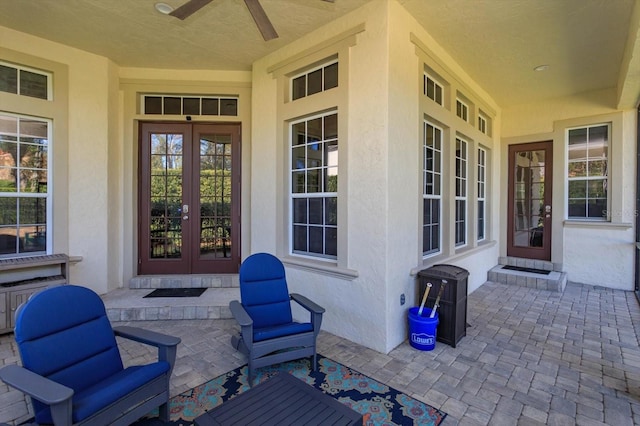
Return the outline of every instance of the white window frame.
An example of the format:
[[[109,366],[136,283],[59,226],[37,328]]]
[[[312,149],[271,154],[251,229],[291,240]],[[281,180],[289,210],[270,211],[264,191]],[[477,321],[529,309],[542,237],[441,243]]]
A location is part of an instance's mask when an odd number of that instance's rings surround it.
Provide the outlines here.
[[[339,119],[337,109],[326,112],[312,115],[288,123],[289,133],[289,200],[289,256],[303,257],[334,262],[337,260],[337,235],[340,229],[337,219],[335,224],[326,224],[326,200],[335,198],[337,216],[337,206],[339,198],[337,187],[335,192],[324,191],[312,192],[294,192],[293,187],[294,183],[293,176],[294,172],[304,171],[306,177],[306,172],[311,169],[329,173],[333,171],[338,177],[338,154],[339,134],[334,138],[322,138],[312,143],[304,142],[304,147],[317,143],[323,145],[334,140],[336,149],[333,160],[329,153],[323,154],[322,164],[311,168],[305,156],[305,167],[293,168],[293,152],[296,147],[300,148],[301,143],[294,145],[294,134],[293,129],[296,124],[308,122],[315,119],[335,115]],[[307,248],[309,244],[309,228],[322,228],[324,237],[329,229],[335,229],[336,243],[336,254],[327,254],[326,236],[323,240],[323,249],[321,253],[304,250],[295,249],[295,227],[307,225]],[[323,200],[322,224],[317,224],[313,226],[308,222],[296,225],[294,214],[294,204],[296,199],[308,199],[319,198]],[[335,161],[330,164],[325,164],[326,161]],[[307,218],[309,214],[307,209]]]
[[[308,75],[316,71],[322,70],[322,89],[321,91],[313,94],[321,93],[329,89],[324,89],[325,81],[325,73],[324,69],[332,65],[337,64],[338,66],[338,75],[340,71],[339,60],[335,58],[321,64],[315,67],[308,69],[303,72],[294,75],[289,78],[289,101],[293,101],[305,98],[309,96],[308,91]],[[304,76],[305,78],[305,95],[295,99],[293,97],[294,89],[293,85],[295,80]],[[339,82],[339,75],[338,80]]]
[[[423,82],[423,94],[436,103],[441,106],[445,105],[444,104],[444,86],[441,84],[434,78],[425,71]],[[428,86],[431,82],[434,87],[434,92],[433,90],[434,97],[428,96]],[[438,100],[438,88],[439,90],[439,95],[440,95]]]
[[[610,181],[611,147],[612,123],[598,123],[567,128],[565,132],[566,162],[566,172],[565,174],[567,185],[565,201],[565,207],[568,220],[599,221],[611,221],[611,217],[607,214],[611,201]],[[597,199],[601,197],[589,197],[589,193],[585,194],[585,216],[571,216],[569,208],[570,204],[570,190],[571,182],[578,182],[585,181],[587,185],[591,182],[602,181],[603,188],[606,188],[606,197],[603,216],[589,216],[588,205],[590,199]],[[603,157],[591,157],[588,152],[591,151],[589,134],[590,129],[605,127],[607,131],[606,145],[604,149],[605,171],[605,175],[590,175],[589,163],[599,161],[598,159]],[[583,129],[587,131],[587,136],[585,149],[586,155],[583,160],[570,160],[570,151],[569,136],[571,131]],[[571,164],[586,162],[585,175],[583,176],[569,177]]]
[[[487,226],[487,200],[486,196],[487,176],[487,150],[482,147],[478,147],[477,150],[477,231],[476,236],[478,242],[486,240]]]
[[[468,122],[469,118],[469,108],[468,104],[463,101],[459,98],[456,98],[456,115],[463,120],[463,121]]]
[[[29,67],[3,61],[0,61],[0,65],[7,67],[16,69],[18,74],[17,83],[17,95],[27,97],[31,96],[21,94],[20,81],[20,72],[25,71],[44,76],[47,80],[47,98],[42,100],[52,101],[53,96],[52,73]],[[43,99],[37,97],[33,99]],[[10,93],[8,92],[2,92],[5,93]]]
[[[15,192],[0,192],[0,198],[24,199],[31,198],[39,198],[45,200],[46,217],[45,218],[45,250],[37,251],[27,251],[2,254],[0,254],[0,258],[26,257],[47,254],[51,254],[53,243],[53,205],[52,201],[53,183],[53,120],[45,118],[0,111],[0,115],[7,117],[15,117],[18,121],[18,131],[16,135],[16,141],[19,145],[20,135],[20,129],[19,120],[23,119],[39,121],[47,124],[47,142],[46,146],[47,158],[47,189],[45,193],[35,192],[21,192],[19,184]],[[18,235],[20,237],[20,228],[21,222],[19,216],[20,212],[18,210],[17,214],[16,227]],[[16,164],[16,169],[21,170],[21,166]],[[26,238],[25,234],[22,238]]]
[[[442,253],[443,231],[442,233],[443,183],[443,159],[444,137],[444,129],[427,120],[423,120],[423,133],[422,152],[423,150],[422,173],[423,177],[422,184],[423,212],[422,235],[423,235],[422,250],[423,258],[434,256]],[[438,231],[437,246],[435,249],[425,250],[424,232],[427,225],[430,229],[437,225]],[[425,214],[424,209],[424,205],[427,200],[432,200],[437,202],[437,221],[432,221],[427,224],[424,223]],[[433,137],[434,142],[432,148],[427,144],[429,127],[434,128]],[[428,167],[429,150],[433,152],[432,158],[438,157],[439,162],[433,162],[430,170]],[[427,191],[428,175],[432,175],[432,180],[431,191]],[[436,135],[439,134],[439,139],[436,144]]]
[[[468,225],[468,179],[468,149],[469,143],[463,138],[456,136],[455,159],[455,194],[454,239],[455,248],[459,248],[467,245],[468,241],[467,235]],[[458,228],[461,223],[464,228],[459,231]],[[464,206],[462,211],[459,210],[461,204]],[[458,239],[459,235],[462,239]]]
[[[478,117],[478,130],[482,133],[486,135],[488,130],[487,131],[488,127],[487,119],[481,114],[479,114]]]

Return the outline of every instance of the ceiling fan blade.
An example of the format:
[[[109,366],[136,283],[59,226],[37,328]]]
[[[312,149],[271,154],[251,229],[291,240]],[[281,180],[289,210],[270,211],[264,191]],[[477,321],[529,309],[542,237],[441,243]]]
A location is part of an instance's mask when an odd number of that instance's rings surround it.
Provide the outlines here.
[[[254,20],[265,41],[268,41],[279,37],[276,31],[258,0],[244,0],[246,5]]]
[[[170,15],[183,20],[199,10],[213,0],[190,0],[170,13]]]

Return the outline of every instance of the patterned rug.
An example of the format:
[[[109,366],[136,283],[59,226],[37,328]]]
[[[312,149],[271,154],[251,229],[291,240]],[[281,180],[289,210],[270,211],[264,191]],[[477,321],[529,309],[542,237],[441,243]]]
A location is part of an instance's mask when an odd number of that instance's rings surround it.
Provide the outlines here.
[[[439,425],[446,416],[445,413],[326,357],[318,355],[318,371],[310,371],[310,359],[304,359],[261,368],[256,371],[255,380],[263,382],[279,372],[285,371],[304,381],[308,384],[339,400],[364,416],[364,425],[370,426],[377,425]],[[245,365],[177,396],[172,398],[170,402],[171,421],[168,425],[181,426],[193,425],[193,419],[233,397],[249,389],[247,381],[247,366]],[[157,426],[165,424],[155,418],[151,417],[136,422],[134,426]]]

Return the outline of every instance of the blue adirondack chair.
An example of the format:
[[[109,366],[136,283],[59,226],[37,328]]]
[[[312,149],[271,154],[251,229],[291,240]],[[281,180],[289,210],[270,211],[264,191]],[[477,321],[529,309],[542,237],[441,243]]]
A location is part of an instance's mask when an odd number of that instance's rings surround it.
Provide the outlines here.
[[[316,342],[325,309],[299,294],[289,293],[283,264],[279,259],[269,253],[259,253],[249,256],[242,264],[239,271],[241,302],[235,300],[230,302],[229,306],[234,317],[240,325],[240,333],[231,337],[231,344],[248,357],[249,384],[252,385],[255,369],[265,366],[306,357],[312,357],[312,369],[316,369],[317,362],[316,351]],[[291,299],[310,312],[310,321],[301,323],[292,320]]]
[[[179,338],[128,326],[112,328],[100,297],[88,288],[71,285],[46,288],[34,295],[16,311],[15,338],[23,366],[8,365],[0,369],[0,379],[7,384],[20,390],[31,397],[36,423],[62,425],[127,425],[160,406],[160,419],[168,421],[169,382],[176,356],[176,347],[181,342]],[[149,364],[124,368],[115,337],[120,336],[157,347],[159,361]]]

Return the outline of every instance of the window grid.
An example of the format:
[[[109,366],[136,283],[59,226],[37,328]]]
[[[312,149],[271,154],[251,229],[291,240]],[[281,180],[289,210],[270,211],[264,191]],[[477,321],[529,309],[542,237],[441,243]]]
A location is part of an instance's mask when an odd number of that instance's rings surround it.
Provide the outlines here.
[[[478,115],[478,129],[481,133],[486,134],[487,134],[487,122],[486,118],[481,115]]]
[[[217,97],[213,96],[181,95],[148,95],[142,95],[142,113],[148,115],[202,115],[225,116],[238,116],[238,98],[230,96],[221,96]]]
[[[486,158],[486,150],[483,148],[478,148],[477,155],[477,240],[482,242],[486,237],[486,171],[487,167]]]
[[[443,94],[444,90],[442,85],[440,84],[426,73],[425,72],[423,80],[424,88],[423,92],[426,96],[431,99],[439,105],[443,107]]]
[[[295,100],[328,90],[332,88],[338,87],[338,60],[333,60],[303,73],[293,76],[290,80],[290,85],[291,101]]]
[[[467,242],[466,238],[467,218],[467,186],[468,182],[467,175],[467,142],[460,138],[456,138],[456,144],[455,165],[456,169],[455,182],[455,247],[464,246]]]
[[[469,108],[467,104],[462,101],[458,98],[457,100],[456,98],[456,115],[460,118],[466,122],[468,122],[468,110]]]
[[[337,218],[338,142],[338,116],[336,111],[290,123],[290,171],[291,181],[290,185],[291,213],[291,253],[331,259],[337,259],[337,237],[338,227]]]
[[[52,100],[51,73],[44,72],[30,68],[0,61],[0,92],[4,92],[46,100]]]
[[[423,256],[430,256],[441,252],[441,212],[442,190],[442,150],[443,130],[425,121],[424,126],[423,157]]]
[[[50,205],[49,187],[50,145],[51,121],[42,119],[22,116],[3,114],[0,118],[0,257],[12,257],[25,254],[44,254],[47,250],[47,239],[51,237],[47,228]]]
[[[568,219],[611,220],[607,214],[608,196],[608,157],[610,125],[606,124],[600,124],[571,129],[567,130],[568,164],[567,170],[568,188],[567,195]]]

